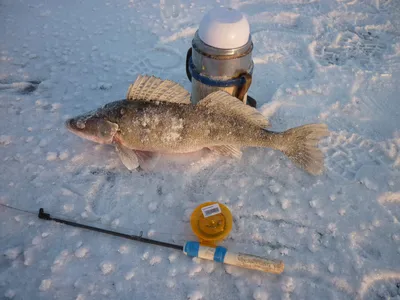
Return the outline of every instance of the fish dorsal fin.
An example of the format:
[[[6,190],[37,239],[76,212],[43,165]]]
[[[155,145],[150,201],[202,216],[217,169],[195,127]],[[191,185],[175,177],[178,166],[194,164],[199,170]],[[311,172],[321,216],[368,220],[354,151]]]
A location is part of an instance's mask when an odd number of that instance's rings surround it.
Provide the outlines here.
[[[170,80],[163,80],[154,76],[139,75],[133,84],[130,85],[128,91],[126,98],[131,101],[139,100],[144,101],[160,101],[169,102],[190,104],[190,93],[183,87],[177,83]]]
[[[239,116],[243,118],[247,121],[257,126],[262,128],[266,128],[270,127],[269,121],[257,110],[251,106],[247,105],[237,98],[231,95],[225,91],[217,91],[208,95],[199,102],[198,105],[201,105],[213,110],[216,110],[223,114],[233,116]]]

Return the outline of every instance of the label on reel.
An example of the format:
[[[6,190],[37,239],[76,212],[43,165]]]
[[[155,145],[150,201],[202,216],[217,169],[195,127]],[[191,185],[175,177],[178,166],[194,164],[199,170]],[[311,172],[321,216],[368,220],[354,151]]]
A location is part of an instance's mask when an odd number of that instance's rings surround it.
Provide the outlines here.
[[[201,208],[203,215],[205,218],[221,213],[221,210],[219,205],[217,204],[211,204],[213,205],[206,206]]]

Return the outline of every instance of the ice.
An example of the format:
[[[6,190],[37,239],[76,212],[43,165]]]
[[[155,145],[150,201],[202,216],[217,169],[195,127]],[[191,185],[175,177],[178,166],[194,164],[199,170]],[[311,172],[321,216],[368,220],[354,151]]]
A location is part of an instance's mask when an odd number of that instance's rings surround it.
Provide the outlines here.
[[[125,279],[127,280],[131,280],[135,275],[135,274],[134,270],[133,270],[129,271],[129,272],[125,274]]]
[[[34,262],[34,249],[32,248],[30,248],[28,249],[23,252],[24,258],[24,265],[29,266],[33,264]]]
[[[149,211],[152,213],[153,213],[157,210],[158,206],[158,203],[157,202],[153,202],[149,204],[148,207]]]
[[[89,249],[85,247],[82,247],[78,249],[75,252],[75,256],[78,258],[83,258],[88,254],[89,250]]]
[[[291,201],[288,199],[282,199],[281,204],[282,209],[285,210],[289,208],[291,204]]]
[[[84,295],[82,294],[78,294],[76,298],[74,299],[77,300],[85,300],[86,299]]]
[[[67,204],[69,203],[63,205],[63,209],[65,212],[69,212],[73,211],[74,207],[74,205],[72,204]]]
[[[216,263],[212,261],[204,261],[202,262],[201,262],[203,266],[204,271],[209,274],[210,274],[215,270],[216,266],[217,263]]]
[[[53,262],[53,264],[51,267],[51,271],[54,272],[58,272],[63,270],[64,268],[68,263],[70,259],[70,253],[67,251],[69,250],[63,250],[55,259]]]
[[[49,161],[53,161],[57,159],[57,153],[53,152],[49,152],[48,154],[47,152],[47,160]]]
[[[203,270],[201,269],[203,269],[201,264],[197,264],[195,265],[191,268],[189,272],[189,276],[192,277],[197,276],[195,275]]]
[[[176,282],[175,281],[171,279],[167,279],[166,284],[167,287],[171,289],[175,287],[176,286]]]
[[[101,263],[100,267],[103,274],[103,275],[107,275],[111,273],[115,270],[115,267],[113,263],[109,262],[104,262],[102,263]]]
[[[176,253],[173,253],[169,255],[168,258],[170,262],[171,263],[175,262],[177,260],[178,256]]]
[[[9,289],[5,292],[4,297],[7,299],[13,299],[16,294],[16,292],[14,290],[10,289]]]
[[[142,260],[147,260],[148,259],[150,254],[149,253],[147,250],[146,252],[144,252],[142,256]]]
[[[5,146],[9,145],[12,141],[12,137],[11,136],[1,135],[0,138],[0,145]]]
[[[46,291],[50,289],[52,282],[50,279],[45,279],[43,280],[42,281],[40,285],[39,288],[40,291]]]
[[[203,299],[203,294],[198,290],[193,290],[195,291],[191,291],[187,296],[187,299],[190,300],[199,300]]]
[[[256,288],[253,294],[253,299],[256,300],[267,300],[269,299],[268,294],[264,289],[260,288]]]
[[[400,101],[400,14],[397,1],[326,0],[228,1],[138,1],[78,2],[12,1],[2,1],[0,12],[0,60],[0,143],[1,157],[0,202],[32,212],[26,213],[0,207],[0,297],[7,299],[268,299],[362,299],[399,298],[400,208]],[[245,13],[251,24],[254,70],[249,94],[258,101],[257,107],[270,122],[272,131],[280,131],[307,123],[326,122],[332,134],[319,144],[325,156],[325,173],[317,177],[310,176],[295,166],[278,151],[257,148],[243,149],[243,158],[237,162],[216,156],[174,157],[179,166],[167,164],[155,172],[130,172],[122,167],[113,146],[96,144],[71,135],[63,125],[66,119],[125,97],[129,85],[140,73],[177,81],[190,91],[192,83],[187,79],[184,66],[186,53],[202,16],[216,5],[232,6]],[[181,245],[187,240],[196,240],[190,229],[190,216],[196,206],[207,201],[220,201],[230,207],[234,220],[232,231],[223,244],[231,251],[282,259],[285,263],[285,272],[278,276],[185,256],[182,252],[37,219],[37,210],[42,207],[53,215],[114,230]],[[182,138],[183,119],[171,119],[171,133],[159,136],[166,142]]]
[[[8,249],[4,254],[8,259],[13,260],[17,258],[21,252],[21,248],[20,247],[16,247],[14,248]]]
[[[162,259],[161,256],[154,256],[150,259],[149,263],[151,266],[161,263]]]
[[[41,236],[37,236],[33,238],[35,239],[32,240],[32,244],[34,245],[38,245],[42,242],[42,238]]]
[[[119,248],[118,252],[122,254],[129,254],[130,252],[130,247],[127,245],[121,245]]]

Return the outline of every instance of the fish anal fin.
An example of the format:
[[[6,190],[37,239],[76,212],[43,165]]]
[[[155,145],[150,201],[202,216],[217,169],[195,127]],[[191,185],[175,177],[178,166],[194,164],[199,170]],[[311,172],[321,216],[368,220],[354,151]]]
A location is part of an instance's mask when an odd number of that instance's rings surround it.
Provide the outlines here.
[[[198,105],[204,106],[212,110],[218,111],[226,115],[235,116],[241,117],[248,122],[258,127],[263,128],[269,128],[270,126],[269,121],[256,109],[244,103],[237,98],[231,95],[225,91],[217,91],[208,95],[199,102]]]
[[[126,98],[130,101],[140,100],[141,101],[161,101],[166,102],[179,103],[190,104],[190,94],[184,87],[177,83],[173,81],[169,80],[163,80],[155,76],[139,75],[133,84],[129,86]]]
[[[135,150],[135,153],[138,159],[139,164],[142,169],[146,171],[150,171],[153,170],[159,160],[160,156],[160,154],[156,152],[143,151]]]
[[[239,147],[231,145],[220,145],[222,146],[217,146],[209,147],[209,149],[221,155],[230,157],[240,159],[242,155],[242,153]]]
[[[138,157],[136,155],[134,151],[120,144],[116,144],[115,147],[121,161],[127,169],[131,171],[136,169],[139,165]]]

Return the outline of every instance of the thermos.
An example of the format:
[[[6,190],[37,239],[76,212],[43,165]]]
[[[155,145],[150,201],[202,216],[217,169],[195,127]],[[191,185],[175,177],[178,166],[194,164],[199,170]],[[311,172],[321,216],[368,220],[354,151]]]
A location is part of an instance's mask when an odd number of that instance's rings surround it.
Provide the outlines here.
[[[253,44],[251,38],[249,23],[244,15],[238,11],[230,8],[226,8],[218,7],[208,12],[203,18],[198,29],[195,34],[192,41],[192,47],[188,50],[186,62],[186,69],[187,75],[192,84],[191,102],[195,104],[212,92],[219,90],[224,90],[243,101],[245,103],[255,107],[255,100],[249,97],[247,93],[252,81],[253,63],[252,56]]]

